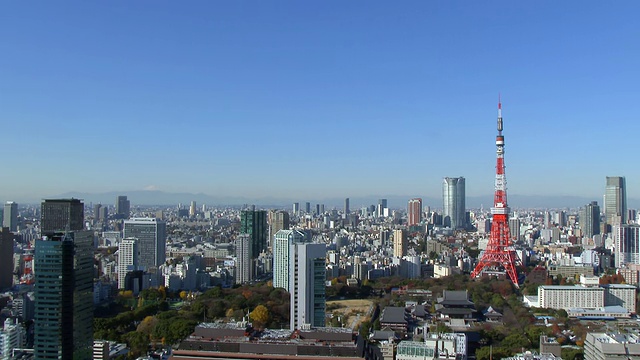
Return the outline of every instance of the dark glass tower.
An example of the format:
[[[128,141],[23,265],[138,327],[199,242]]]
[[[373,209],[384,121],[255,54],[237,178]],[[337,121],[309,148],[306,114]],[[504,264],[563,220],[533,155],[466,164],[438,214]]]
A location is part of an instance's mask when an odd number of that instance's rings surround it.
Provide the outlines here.
[[[84,204],[78,199],[46,199],[41,205],[41,234],[44,235],[60,232],[82,230],[84,229]]]
[[[36,241],[34,262],[35,274],[34,354],[36,359],[91,359],[91,353],[93,330],[93,232],[81,230],[83,221],[83,205],[77,198],[68,200],[45,200],[42,205],[42,239]],[[67,230],[59,231],[60,227]]]
[[[245,234],[249,234],[251,237],[253,252],[252,250],[251,258],[257,258],[259,254],[266,249],[268,232],[267,223],[267,212],[263,210],[254,210],[243,210],[241,213],[241,222],[240,233]]]

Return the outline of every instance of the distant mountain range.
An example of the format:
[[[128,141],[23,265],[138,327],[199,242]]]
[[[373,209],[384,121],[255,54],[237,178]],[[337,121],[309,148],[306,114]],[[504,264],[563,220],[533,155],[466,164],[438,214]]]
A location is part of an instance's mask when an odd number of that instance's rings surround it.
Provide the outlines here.
[[[313,208],[317,204],[324,204],[326,209],[342,209],[344,205],[344,198],[301,199],[265,197],[256,198],[236,196],[212,195],[201,193],[172,193],[154,190],[138,190],[134,191],[128,191],[96,193],[69,192],[62,194],[54,194],[44,198],[74,198],[83,199],[86,204],[91,203],[114,204],[117,195],[127,195],[132,205],[159,205],[174,206],[180,203],[186,205],[195,200],[199,206],[203,204],[210,206],[240,206],[245,204],[266,207],[275,207],[290,208],[293,202],[299,202],[302,209],[306,202],[310,202]],[[593,198],[574,196],[543,196],[521,195],[509,195],[509,203],[512,208],[577,208],[595,200],[602,206],[602,198]],[[387,198],[389,208],[406,208],[408,199],[421,196],[397,195],[370,196],[350,197],[350,208],[354,210],[366,206],[377,204],[380,198]],[[466,201],[467,208],[478,208],[482,205],[486,210],[493,205],[493,195],[485,196],[467,196]],[[442,207],[442,197],[436,197],[422,196],[424,206],[429,206],[436,209]],[[640,199],[628,199],[628,208],[640,208]],[[26,203],[39,203],[42,199],[16,199],[16,201]]]

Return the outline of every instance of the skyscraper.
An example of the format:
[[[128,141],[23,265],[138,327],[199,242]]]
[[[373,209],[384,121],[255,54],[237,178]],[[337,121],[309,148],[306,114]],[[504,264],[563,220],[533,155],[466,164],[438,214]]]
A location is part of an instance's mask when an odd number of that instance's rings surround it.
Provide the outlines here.
[[[626,224],[627,209],[626,198],[626,192],[625,177],[606,177],[605,200],[605,216],[607,225],[612,226],[620,224]]]
[[[298,330],[307,327],[325,327],[325,317],[326,301],[325,297],[326,259],[326,246],[323,244],[298,243],[290,246],[290,277],[289,281],[291,302],[290,309],[290,330]]]
[[[443,183],[443,225],[454,229],[466,228],[465,190],[465,181],[464,177],[453,178],[449,177],[445,177]]]
[[[344,214],[348,214],[350,213],[350,209],[349,202],[350,202],[349,198],[345,198],[344,207]]]
[[[633,264],[640,265],[640,226],[636,225],[621,224],[619,225],[615,225],[612,230],[614,239],[615,249],[615,267],[619,268],[626,264]]]
[[[310,202],[306,202],[305,205],[305,212],[308,214],[312,213],[311,212],[311,206]]]
[[[3,227],[0,233],[0,290],[9,288],[13,286],[13,261],[14,251],[13,242],[14,234],[10,231],[8,227]]]
[[[130,202],[127,198],[127,196],[117,196],[116,202],[115,207],[116,205],[116,217],[120,219],[128,219],[130,215]]]
[[[236,273],[235,279],[236,284],[241,284],[249,282],[254,279],[254,257],[252,257],[252,250],[253,242],[250,234],[240,234],[236,239],[235,243],[236,249]]]
[[[393,238],[394,250],[394,257],[401,258],[407,254],[407,243],[406,234],[405,230],[401,229],[397,229],[393,231],[394,240]]]
[[[252,250],[251,257],[255,259],[266,249],[268,232],[267,225],[267,213],[263,210],[256,210],[254,208],[251,210],[243,210],[241,213],[240,233],[250,235],[252,240]]]
[[[520,226],[521,228],[521,223],[520,219],[516,216],[509,219],[509,226],[511,238],[512,239],[514,243],[520,240],[521,233]]]
[[[139,260],[139,266],[144,270],[151,268],[156,268],[164,263],[166,259],[166,222],[155,218],[133,218],[124,222],[124,229],[123,238],[137,238],[140,255]]]
[[[600,208],[596,200],[591,202],[591,203],[580,209],[579,216],[579,222],[583,237],[587,238],[592,239],[594,235],[600,234]]]
[[[125,289],[125,279],[128,272],[138,270],[140,252],[137,238],[125,238],[119,242],[118,249],[118,289]]]
[[[12,201],[7,201],[4,206],[3,227],[7,227],[10,231],[14,232],[17,231],[18,215],[18,204]]]
[[[42,224],[46,224],[42,230],[43,238],[36,241],[35,252],[35,282],[34,353],[36,359],[87,359],[91,357],[91,351],[93,331],[93,232],[73,229],[84,212],[78,212],[78,202],[83,206],[80,201],[68,200],[46,200],[42,205]],[[62,228],[64,232],[57,232],[58,228]],[[64,225],[62,218],[69,222]]]
[[[407,218],[407,226],[414,226],[420,224],[422,220],[422,198],[415,198],[408,201],[408,205]]]
[[[269,239],[273,245],[273,237],[277,232],[281,230],[285,230],[289,229],[290,225],[290,217],[288,212],[281,210],[271,210],[269,213]]]
[[[273,288],[283,288],[289,292],[289,262],[290,258],[289,253],[292,244],[305,242],[305,234],[297,230],[281,230],[275,233],[273,241]]]
[[[385,209],[388,209],[387,200],[388,199],[379,199],[378,202],[377,209],[376,207],[377,217],[383,217],[388,215],[388,211]]]
[[[46,199],[41,204],[41,234],[45,235],[59,232],[84,230],[84,204],[78,199]]]
[[[191,201],[189,211],[189,216],[192,218],[196,216],[197,207],[196,206],[196,201]]]
[[[299,207],[299,203],[298,202],[294,202],[292,208],[293,215],[295,216],[299,215],[299,211],[300,211]]]

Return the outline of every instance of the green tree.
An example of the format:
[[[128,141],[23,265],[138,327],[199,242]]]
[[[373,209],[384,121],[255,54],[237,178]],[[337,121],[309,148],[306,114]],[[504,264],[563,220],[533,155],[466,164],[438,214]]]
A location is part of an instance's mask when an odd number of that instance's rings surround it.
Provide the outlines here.
[[[137,357],[147,353],[149,345],[149,336],[141,332],[133,331],[124,335],[123,338],[131,350],[130,354],[133,357]]]

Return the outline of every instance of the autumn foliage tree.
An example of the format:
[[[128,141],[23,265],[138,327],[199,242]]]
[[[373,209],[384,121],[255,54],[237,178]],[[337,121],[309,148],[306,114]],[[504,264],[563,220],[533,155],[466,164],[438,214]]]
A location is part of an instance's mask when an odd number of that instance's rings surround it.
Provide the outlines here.
[[[270,318],[270,314],[268,309],[263,305],[258,305],[249,315],[252,321],[255,323],[254,326],[257,325],[261,326],[266,324],[269,322]]]

